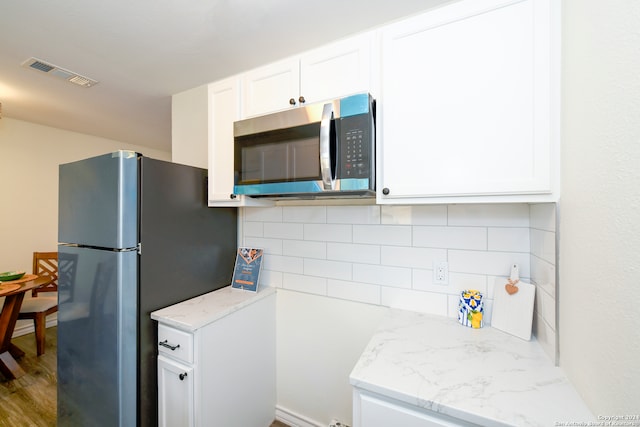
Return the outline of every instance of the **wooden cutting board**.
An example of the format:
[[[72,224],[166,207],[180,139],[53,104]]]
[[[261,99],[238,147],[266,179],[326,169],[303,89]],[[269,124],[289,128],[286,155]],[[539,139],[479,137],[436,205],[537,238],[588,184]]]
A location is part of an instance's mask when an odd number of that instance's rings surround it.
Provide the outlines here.
[[[494,297],[491,322],[491,326],[495,328],[525,340],[531,340],[535,292],[535,285],[521,282],[517,283],[518,291],[513,294],[509,294],[505,288],[508,279],[500,278],[496,278],[494,288]]]

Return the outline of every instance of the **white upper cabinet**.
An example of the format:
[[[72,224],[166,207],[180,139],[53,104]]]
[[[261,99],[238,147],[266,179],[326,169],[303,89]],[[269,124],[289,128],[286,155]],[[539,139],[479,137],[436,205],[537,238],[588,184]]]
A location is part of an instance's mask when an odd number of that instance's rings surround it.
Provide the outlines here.
[[[251,117],[284,109],[288,107],[297,105],[299,94],[299,62],[297,58],[280,61],[246,72],[242,77],[243,96],[242,113],[243,118]]]
[[[269,113],[301,105],[335,98],[359,92],[369,91],[371,87],[372,64],[371,57],[373,38],[373,33],[367,33],[330,44],[298,56],[264,66],[244,73],[242,77],[242,114],[243,118]]]
[[[381,93],[378,104],[378,169],[377,198],[379,203],[449,203],[469,201],[551,201],[557,198],[557,166],[559,154],[558,125],[558,72],[556,28],[557,11],[551,0],[464,0],[382,28],[381,77]]]
[[[209,185],[208,192],[209,202],[236,202],[233,195],[234,181],[234,147],[233,124],[239,117],[239,80],[234,77],[213,83],[208,86],[208,137],[209,145],[208,156],[209,174]]]
[[[240,109],[239,77],[232,77],[208,85],[208,163],[209,171],[208,192],[209,206],[242,206],[271,204],[271,202],[252,199],[244,196],[238,196],[234,194],[234,146],[233,123],[239,119]]]
[[[374,38],[373,33],[369,32],[328,45],[308,52],[300,57],[300,93],[305,99],[307,103],[319,102],[324,100],[333,99],[361,92],[375,92],[372,86],[372,75],[375,71],[372,57]]]

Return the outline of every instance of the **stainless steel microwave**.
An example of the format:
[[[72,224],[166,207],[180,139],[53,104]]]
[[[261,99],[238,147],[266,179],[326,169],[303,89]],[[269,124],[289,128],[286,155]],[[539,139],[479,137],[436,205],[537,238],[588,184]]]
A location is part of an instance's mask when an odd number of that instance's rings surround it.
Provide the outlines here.
[[[257,197],[284,198],[346,197],[375,197],[375,101],[369,93],[362,93],[322,103],[315,104],[234,122],[234,193]]]

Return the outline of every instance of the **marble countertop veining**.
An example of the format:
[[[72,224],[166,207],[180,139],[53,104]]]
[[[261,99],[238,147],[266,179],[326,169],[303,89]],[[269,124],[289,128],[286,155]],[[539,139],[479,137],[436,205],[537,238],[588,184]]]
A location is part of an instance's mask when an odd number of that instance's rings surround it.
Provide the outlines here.
[[[167,325],[189,332],[193,332],[208,324],[213,322],[276,292],[276,288],[270,287],[259,287],[257,292],[245,291],[228,286],[209,293],[151,312],[151,318]]]
[[[476,330],[460,325],[456,319],[400,310],[391,309],[370,341],[350,375],[350,381],[353,386],[423,408],[484,426],[551,426],[569,422],[589,422],[595,419],[560,368],[555,367],[535,340],[525,341],[488,326]]]

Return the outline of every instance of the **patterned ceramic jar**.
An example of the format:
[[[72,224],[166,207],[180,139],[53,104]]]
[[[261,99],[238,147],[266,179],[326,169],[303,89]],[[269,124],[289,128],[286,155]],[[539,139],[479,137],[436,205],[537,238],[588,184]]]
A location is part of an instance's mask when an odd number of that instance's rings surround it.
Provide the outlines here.
[[[458,320],[462,325],[474,328],[479,328],[483,327],[483,317],[484,311],[482,294],[476,290],[465,290],[460,293],[460,298],[458,316]]]

